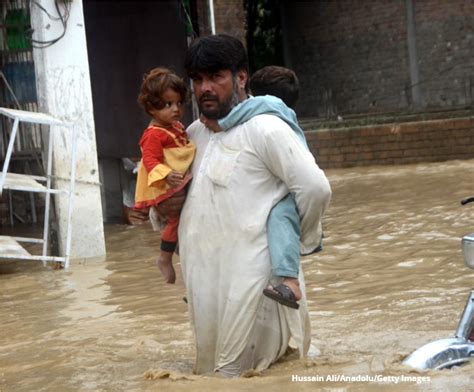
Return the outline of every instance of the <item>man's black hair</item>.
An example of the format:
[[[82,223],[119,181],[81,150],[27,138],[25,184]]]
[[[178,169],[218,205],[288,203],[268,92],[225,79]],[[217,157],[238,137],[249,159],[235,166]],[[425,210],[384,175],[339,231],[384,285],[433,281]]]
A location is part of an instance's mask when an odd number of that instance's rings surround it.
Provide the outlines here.
[[[241,41],[234,37],[226,34],[218,34],[196,39],[187,50],[185,58],[185,68],[189,77],[192,78],[200,72],[205,73],[214,73],[223,70],[230,70],[234,76],[239,70],[245,70],[248,74],[248,59],[246,50]]]

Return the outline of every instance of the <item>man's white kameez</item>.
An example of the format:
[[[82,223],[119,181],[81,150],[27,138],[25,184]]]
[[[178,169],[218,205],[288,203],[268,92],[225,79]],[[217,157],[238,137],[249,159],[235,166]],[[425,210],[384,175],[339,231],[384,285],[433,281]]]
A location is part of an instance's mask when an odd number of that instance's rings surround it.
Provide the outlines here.
[[[313,250],[319,245],[321,234],[320,220],[330,198],[330,187],[325,175],[318,167],[313,158],[286,123],[274,116],[260,115],[226,132],[212,133],[199,121],[194,122],[186,131],[197,146],[197,154],[192,167],[193,180],[181,215],[179,231],[180,255],[187,292],[191,323],[195,334],[197,355],[195,371],[200,374],[218,370],[226,375],[236,376],[248,369],[263,370],[284,354],[291,338],[302,356],[306,354],[310,344],[310,325],[306,303],[304,279],[300,269],[300,282],[303,294],[299,311],[283,306],[261,294],[271,278],[271,267],[267,239],[266,222],[272,207],[290,192],[294,192],[301,219],[302,253]]]

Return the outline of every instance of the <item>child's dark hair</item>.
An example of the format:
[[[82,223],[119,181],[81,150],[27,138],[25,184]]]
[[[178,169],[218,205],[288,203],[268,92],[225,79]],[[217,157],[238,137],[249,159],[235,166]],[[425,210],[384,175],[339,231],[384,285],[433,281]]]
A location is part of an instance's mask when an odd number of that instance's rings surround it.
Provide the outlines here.
[[[170,70],[166,68],[155,68],[145,75],[140,90],[138,98],[138,102],[150,116],[152,110],[160,110],[167,104],[161,99],[164,93],[168,88],[176,92],[181,96],[183,103],[186,102],[188,95],[188,89],[186,84],[183,79],[182,79]]]
[[[262,95],[273,95],[283,100],[288,107],[294,108],[299,96],[299,82],[295,73],[290,69],[279,66],[267,66],[254,73],[249,82],[250,89],[253,95],[257,96]]]

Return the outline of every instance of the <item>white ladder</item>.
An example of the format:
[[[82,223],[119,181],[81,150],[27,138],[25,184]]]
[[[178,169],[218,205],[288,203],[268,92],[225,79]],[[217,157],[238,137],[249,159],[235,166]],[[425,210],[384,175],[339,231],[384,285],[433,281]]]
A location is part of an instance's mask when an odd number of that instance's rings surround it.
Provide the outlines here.
[[[19,191],[45,193],[45,214],[42,238],[0,236],[0,259],[15,260],[13,259],[40,260],[45,265],[47,261],[63,263],[65,268],[69,267],[71,244],[71,227],[76,168],[76,134],[74,124],[64,122],[46,114],[6,108],[0,108],[0,114],[13,119],[13,125],[3,167],[0,173],[0,197],[4,189]],[[47,158],[47,172],[45,177],[13,173],[8,172],[11,157],[20,122],[24,122],[45,125],[52,131],[51,126],[57,126],[52,130],[59,131],[66,129],[70,132],[71,148],[71,164],[69,184],[69,190],[56,189],[52,188],[52,168],[53,136],[49,134]],[[68,211],[66,235],[66,242],[64,256],[48,256],[49,222],[51,195],[64,193],[68,198]],[[19,242],[37,243],[42,244],[42,255],[32,255],[21,246]]]

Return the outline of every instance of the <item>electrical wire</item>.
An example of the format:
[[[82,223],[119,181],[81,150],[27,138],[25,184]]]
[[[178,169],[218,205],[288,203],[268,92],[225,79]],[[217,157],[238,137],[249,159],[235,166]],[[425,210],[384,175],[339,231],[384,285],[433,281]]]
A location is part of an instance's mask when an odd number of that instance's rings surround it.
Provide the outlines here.
[[[55,17],[48,12],[40,3],[36,1],[32,1],[32,3],[42,10],[43,12],[47,14],[50,20],[57,21],[62,19],[59,17]]]
[[[42,6],[36,1],[32,2],[37,6],[52,20],[58,20],[61,22],[63,29],[62,33],[57,37],[51,40],[43,41],[33,39],[32,36],[34,30],[30,30],[30,39],[34,48],[43,49],[47,48],[55,44],[65,36],[67,29],[67,24],[70,14],[70,10],[71,6],[69,1],[64,1],[64,16],[62,13],[59,6],[59,0],[55,0],[55,7],[58,17],[53,16]]]

